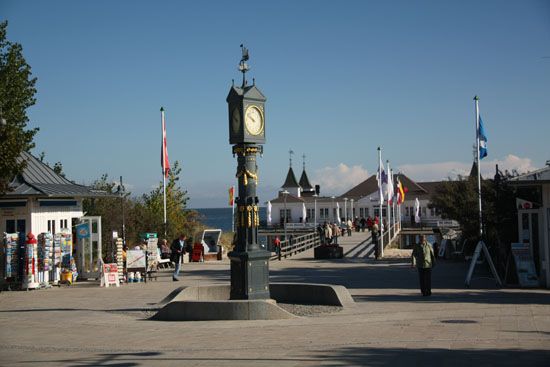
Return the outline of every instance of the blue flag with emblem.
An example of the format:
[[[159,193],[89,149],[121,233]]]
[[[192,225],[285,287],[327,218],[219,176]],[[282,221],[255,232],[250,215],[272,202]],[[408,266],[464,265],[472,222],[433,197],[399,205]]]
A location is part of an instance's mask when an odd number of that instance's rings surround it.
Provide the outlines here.
[[[481,116],[479,116],[479,128],[478,132],[479,146],[479,158],[482,159],[487,156],[487,138],[484,129],[482,121]]]
[[[86,238],[90,238],[90,234],[89,225],[88,223],[81,223],[76,226],[76,232],[77,238],[81,239]]]

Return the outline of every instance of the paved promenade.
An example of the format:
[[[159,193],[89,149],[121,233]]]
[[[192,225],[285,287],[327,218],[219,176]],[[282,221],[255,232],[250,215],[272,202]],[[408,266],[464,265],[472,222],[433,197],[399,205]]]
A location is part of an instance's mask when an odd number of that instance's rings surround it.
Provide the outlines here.
[[[550,366],[550,292],[544,290],[496,289],[491,279],[474,279],[470,290],[463,287],[467,263],[440,262],[434,270],[433,297],[421,297],[417,288],[417,275],[404,259],[388,259],[377,262],[369,257],[357,256],[340,260],[314,261],[311,250],[281,261],[271,261],[270,270],[271,281],[304,282],[338,284],[346,286],[357,303],[355,307],[337,312],[280,321],[248,321],[164,322],[147,320],[156,304],[178,286],[229,283],[229,262],[184,264],[182,282],[172,282],[168,271],[155,282],[127,285],[117,288],[101,289],[94,283],[37,291],[0,293],[0,365],[5,366],[339,366],[359,365],[380,366]],[[347,253],[367,236],[355,233],[351,238],[340,238]]]

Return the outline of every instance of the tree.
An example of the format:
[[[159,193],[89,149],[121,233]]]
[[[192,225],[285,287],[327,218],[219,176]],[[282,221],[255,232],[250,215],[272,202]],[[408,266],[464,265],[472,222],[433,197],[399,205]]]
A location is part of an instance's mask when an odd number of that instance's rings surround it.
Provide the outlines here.
[[[35,85],[37,79],[32,77],[31,69],[23,56],[21,44],[9,42],[6,37],[8,23],[5,21],[0,23],[0,105],[2,116],[8,123],[4,126],[0,126],[0,195],[6,192],[9,188],[9,183],[25,168],[25,162],[19,159],[21,152],[28,151],[34,147],[33,138],[39,128],[27,129],[28,117],[26,112],[28,108],[35,104],[36,100],[34,97],[36,93]]]
[[[188,237],[193,235],[200,225],[198,221],[198,212],[185,209],[188,201],[187,192],[183,190],[178,186],[179,176],[181,172],[178,161],[176,161],[170,171],[166,187],[167,217],[167,230],[166,234],[167,238],[175,238],[182,232],[186,233]],[[157,232],[160,236],[164,236],[164,221],[163,186],[162,181],[158,187],[149,193],[142,196],[142,202],[144,213],[144,217],[148,218],[149,231]]]
[[[493,251],[496,263],[502,273],[506,264],[509,248],[509,244],[515,240],[514,236],[517,232],[517,221],[515,205],[516,190],[508,184],[507,177],[502,177],[498,173],[494,180],[481,180],[482,203],[482,213],[484,241]],[[439,209],[444,219],[453,219],[460,223],[463,238],[468,239],[469,248],[465,252],[472,252],[479,239],[479,210],[477,177],[460,177],[456,180],[449,180],[444,182],[436,188],[435,193],[432,197],[430,206]]]

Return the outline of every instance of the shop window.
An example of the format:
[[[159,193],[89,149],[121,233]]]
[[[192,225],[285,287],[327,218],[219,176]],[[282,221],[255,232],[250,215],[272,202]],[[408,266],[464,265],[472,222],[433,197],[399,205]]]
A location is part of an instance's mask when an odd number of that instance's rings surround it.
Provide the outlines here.
[[[15,233],[16,226],[15,225],[15,220],[6,220],[6,232],[9,233]]]
[[[55,220],[49,220],[47,221],[48,225],[48,232],[55,234],[56,232]]]

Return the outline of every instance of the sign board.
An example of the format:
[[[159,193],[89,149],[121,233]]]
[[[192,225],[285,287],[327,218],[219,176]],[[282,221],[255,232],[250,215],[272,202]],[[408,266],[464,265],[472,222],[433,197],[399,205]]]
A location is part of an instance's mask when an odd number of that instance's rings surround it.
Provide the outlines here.
[[[110,285],[114,285],[118,287],[120,286],[119,281],[118,271],[118,267],[116,263],[110,263],[108,264],[103,264],[102,271],[101,283],[100,286],[102,286],[109,287]]]
[[[145,269],[146,266],[145,251],[141,250],[128,250],[127,253],[127,266],[126,264],[127,269],[130,269],[141,268]]]
[[[147,243],[148,263],[149,267],[150,266],[155,262],[159,260],[158,257],[159,252],[158,249],[158,238],[148,238]]]
[[[86,238],[90,238],[90,231],[89,227],[90,227],[88,223],[81,223],[76,226],[76,230],[77,238],[81,239]]]
[[[139,236],[140,238],[145,239],[153,238],[157,238],[157,233],[140,233]]]
[[[516,267],[516,271],[519,283],[521,287],[539,287],[539,282],[538,277],[536,273],[535,266],[531,253],[530,248],[530,243],[511,243],[511,250],[514,257]]]

